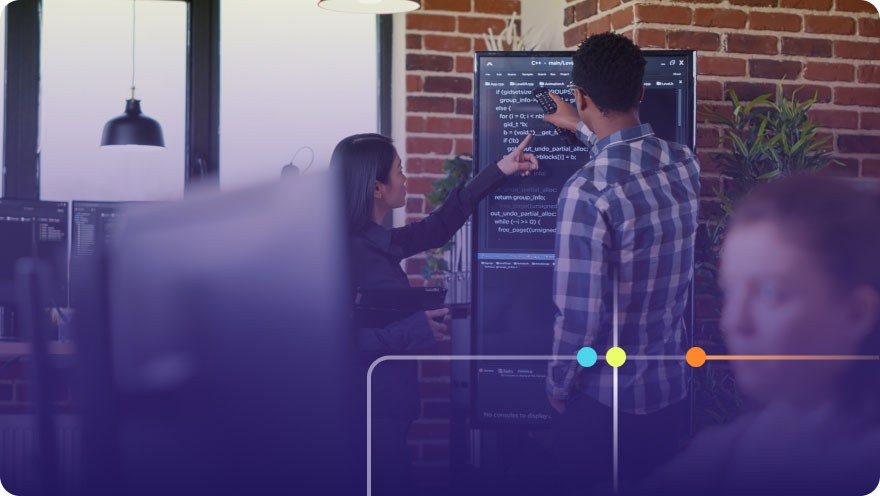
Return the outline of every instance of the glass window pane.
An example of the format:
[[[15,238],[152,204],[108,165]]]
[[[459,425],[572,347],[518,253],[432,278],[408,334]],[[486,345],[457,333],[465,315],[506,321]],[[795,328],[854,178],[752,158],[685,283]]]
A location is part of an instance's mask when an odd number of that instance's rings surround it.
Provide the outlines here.
[[[174,199],[182,196],[184,185],[185,107],[187,37],[187,4],[181,1],[138,1],[136,5],[136,98],[140,100],[144,114],[157,120],[162,126],[166,147],[99,147],[102,131],[107,121],[122,114],[131,95],[132,61],[132,2],[116,0],[43,0],[41,59],[42,68],[40,133],[41,151],[41,198],[51,200],[153,200]]]
[[[3,167],[5,150],[4,149],[5,113],[5,77],[0,82],[0,167]],[[5,73],[6,30],[6,8],[4,7],[0,13],[0,69],[4,75]],[[0,197],[2,197],[4,176],[4,171],[0,170]]]
[[[377,131],[377,48],[376,17],[372,15],[338,13],[319,8],[316,1],[260,0],[223,0],[221,9],[221,185],[224,189],[256,182],[276,180],[282,169],[302,146],[314,149],[314,170],[326,167],[335,144],[346,135]],[[305,151],[297,157],[296,165],[303,167],[309,163],[310,153]]]

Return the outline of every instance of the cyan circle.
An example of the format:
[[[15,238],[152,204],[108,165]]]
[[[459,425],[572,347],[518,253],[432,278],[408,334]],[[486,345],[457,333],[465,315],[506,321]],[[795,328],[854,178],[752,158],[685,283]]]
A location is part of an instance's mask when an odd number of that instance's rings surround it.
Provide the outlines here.
[[[590,367],[597,363],[598,356],[596,352],[593,348],[589,347],[583,347],[578,351],[577,356],[577,360],[579,364],[583,367]]]

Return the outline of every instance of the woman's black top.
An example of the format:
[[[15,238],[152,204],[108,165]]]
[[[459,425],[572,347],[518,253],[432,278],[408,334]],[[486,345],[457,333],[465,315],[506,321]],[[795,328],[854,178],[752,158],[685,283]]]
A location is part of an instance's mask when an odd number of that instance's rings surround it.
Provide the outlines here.
[[[427,250],[443,246],[465,223],[478,202],[502,183],[506,176],[493,163],[466,184],[458,187],[452,191],[442,206],[423,219],[399,228],[387,229],[371,222],[361,231],[352,235],[350,247],[350,268],[352,272],[352,287],[371,288],[405,288],[410,286],[407,276],[400,264],[403,259]],[[372,376],[374,416],[416,419],[419,412],[417,366],[416,361],[386,361],[376,367]],[[423,311],[381,328],[356,328],[358,345],[367,364],[380,356],[392,354],[425,354],[430,352],[435,344],[432,332]]]

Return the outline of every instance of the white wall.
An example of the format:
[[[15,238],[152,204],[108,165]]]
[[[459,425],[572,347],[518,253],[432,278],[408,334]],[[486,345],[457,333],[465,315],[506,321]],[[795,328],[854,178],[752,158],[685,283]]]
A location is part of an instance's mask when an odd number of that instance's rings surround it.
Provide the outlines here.
[[[563,17],[566,4],[566,0],[521,0],[522,31],[526,40],[538,42],[537,50],[565,50],[563,35]]]
[[[351,134],[377,131],[377,46],[376,19],[374,15],[338,13],[319,8],[316,1],[260,0],[223,0],[221,15],[221,186],[226,189],[256,182],[278,180],[282,166],[288,163],[300,147],[310,146],[315,152],[313,171],[326,168],[334,146],[342,138]],[[299,154],[296,164],[302,169],[307,165],[310,153]]]
[[[187,9],[183,2],[157,1],[137,1],[136,97],[142,102],[143,113],[159,121],[163,129],[166,148],[140,147],[99,147],[103,126],[110,119],[122,114],[131,92],[131,54],[132,2],[117,0],[43,0],[42,16],[40,129],[41,173],[41,198],[48,200],[158,200],[180,198],[183,192],[184,176],[186,42]]]

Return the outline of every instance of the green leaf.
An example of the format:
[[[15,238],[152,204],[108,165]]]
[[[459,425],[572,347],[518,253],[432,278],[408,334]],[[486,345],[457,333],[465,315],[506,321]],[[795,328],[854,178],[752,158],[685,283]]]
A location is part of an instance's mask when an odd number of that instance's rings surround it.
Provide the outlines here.
[[[812,140],[809,145],[804,152],[808,153],[818,149],[822,149],[828,143],[831,138],[830,136],[824,136],[821,138],[816,140]]]
[[[803,146],[810,141],[808,136],[803,136],[800,140],[799,139],[791,149],[791,153],[794,154]]]
[[[779,141],[781,141],[783,148],[783,150],[786,156],[790,154],[790,146],[788,140],[784,138],[783,138]],[[781,131],[783,135],[787,134],[787,130],[784,126]]]
[[[777,169],[776,169],[761,175],[757,179],[761,181],[765,181],[773,178],[778,177],[782,174],[781,170]]]
[[[749,156],[754,156],[758,150],[764,143],[762,142],[767,125],[767,120],[765,117],[762,121],[753,144],[748,153]]]
[[[739,107],[741,106],[738,98],[735,91],[735,90],[730,89],[732,90],[728,90],[728,93],[732,102],[734,107]]]
[[[743,110],[745,114],[750,114],[755,106],[766,102],[771,96],[771,94],[764,94],[757,97],[750,102],[745,106]]]
[[[732,133],[725,135],[734,145],[738,151],[744,155],[748,155],[748,150],[745,144],[740,137],[733,133]]]

